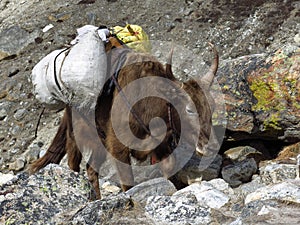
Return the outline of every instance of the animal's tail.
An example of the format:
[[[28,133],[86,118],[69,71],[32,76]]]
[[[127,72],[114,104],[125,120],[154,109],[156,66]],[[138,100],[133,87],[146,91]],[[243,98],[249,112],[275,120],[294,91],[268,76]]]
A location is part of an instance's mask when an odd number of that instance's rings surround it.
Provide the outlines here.
[[[61,122],[60,123],[58,130],[50,146],[44,156],[32,163],[32,164],[29,169],[30,173],[34,173],[51,163],[59,164],[62,159],[66,154],[67,131],[68,125],[68,106],[65,111]]]

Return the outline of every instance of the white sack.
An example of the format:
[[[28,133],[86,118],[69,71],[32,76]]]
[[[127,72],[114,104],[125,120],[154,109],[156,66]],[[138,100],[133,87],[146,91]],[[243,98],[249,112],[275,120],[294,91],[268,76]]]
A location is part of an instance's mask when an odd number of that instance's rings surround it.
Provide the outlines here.
[[[110,32],[107,28],[97,29],[99,28],[93,25],[84,25],[84,26],[77,29],[77,34],[78,34],[75,39],[70,42],[71,44],[75,44],[79,42],[82,38],[83,37],[89,32],[97,30],[97,32],[99,36],[102,40],[102,41],[107,42],[107,38],[110,34]]]
[[[62,90],[60,90],[55,81],[54,68],[54,59],[64,49],[54,51],[41,60],[33,69],[32,74],[32,80],[34,87],[36,98],[49,107],[57,109],[63,107],[64,103],[72,105],[74,107],[83,108],[93,110],[95,107],[97,97],[100,93],[106,80],[107,61],[103,41],[99,38],[96,29],[85,34],[80,40],[80,41],[69,49],[58,56],[55,64],[58,83]]]
[[[48,108],[57,109],[63,108],[65,105],[64,101],[65,97],[64,96],[56,84],[54,76],[54,60],[57,55],[65,49],[57,50],[52,52],[43,58],[39,63],[35,65],[32,71],[32,82],[33,84],[35,97],[42,103],[46,105]],[[59,72],[59,68],[61,65],[62,60],[64,57],[64,53],[57,58],[56,67]]]

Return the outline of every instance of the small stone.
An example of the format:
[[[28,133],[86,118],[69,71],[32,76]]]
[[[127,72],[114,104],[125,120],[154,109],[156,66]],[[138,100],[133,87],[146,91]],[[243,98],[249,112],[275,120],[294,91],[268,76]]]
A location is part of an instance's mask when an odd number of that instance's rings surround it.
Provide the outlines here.
[[[102,186],[103,189],[108,192],[113,193],[119,193],[121,190],[121,188],[111,184],[110,182],[105,182]]]
[[[225,158],[229,159],[232,161],[238,162],[246,159],[247,158],[254,158],[258,164],[262,157],[263,159],[262,153],[256,150],[256,149],[249,146],[242,146],[240,147],[232,148],[224,152],[224,154]]]
[[[30,145],[28,149],[24,154],[25,158],[28,163],[30,163],[38,159],[39,157],[40,152],[40,148],[38,146],[34,147],[30,147]]]
[[[261,216],[262,215],[266,215],[270,213],[270,210],[265,206],[264,205],[260,211],[259,211],[257,215]]]
[[[245,182],[247,182],[251,180],[252,175],[256,173],[257,171],[257,166],[256,161],[252,158],[251,158],[223,167],[221,173],[224,180],[229,183],[232,187],[236,187]]]
[[[42,31],[45,33],[54,27],[54,25],[53,24],[49,24],[43,28]]]
[[[10,152],[10,153],[15,154],[19,152],[20,150],[20,148],[13,148]]]
[[[1,187],[4,183],[5,184],[14,178],[16,177],[12,174],[4,174],[0,172],[0,185]]]
[[[43,42],[43,38],[39,37],[38,37],[34,39],[35,43],[39,44]]]
[[[300,154],[300,142],[284,147],[278,154],[278,155],[275,160],[276,162],[285,163],[291,163],[295,162],[298,154]]]
[[[0,109],[0,120],[4,120],[7,116],[7,113],[5,109]]]
[[[296,44],[300,44],[300,33],[299,33],[294,36],[294,40]]]
[[[47,151],[47,149],[41,149],[41,151],[39,153],[39,158],[43,157],[46,153]]]
[[[19,121],[24,118],[27,113],[27,110],[25,109],[19,109],[15,112],[14,117],[15,119]]]
[[[161,195],[167,196],[171,195],[177,191],[174,185],[168,180],[164,178],[156,178],[139,184],[128,190],[126,193],[127,194],[134,200],[141,203],[145,203],[147,199],[147,197]]]
[[[169,32],[176,27],[176,24],[173,22],[167,22],[166,24],[166,28],[167,32]]]
[[[15,125],[17,126],[14,126],[10,129],[12,134],[16,136],[17,135],[21,133],[21,127],[19,125]]]
[[[53,125],[56,126],[58,126],[60,124],[61,120],[61,119],[62,118],[58,117],[56,118],[55,119]]]
[[[16,160],[16,161],[10,164],[9,165],[9,170],[18,171],[22,170],[25,166],[26,162],[24,158],[19,158],[17,159]]]
[[[13,70],[8,73],[8,77],[12,77],[20,72],[20,70],[19,69],[15,69]]]

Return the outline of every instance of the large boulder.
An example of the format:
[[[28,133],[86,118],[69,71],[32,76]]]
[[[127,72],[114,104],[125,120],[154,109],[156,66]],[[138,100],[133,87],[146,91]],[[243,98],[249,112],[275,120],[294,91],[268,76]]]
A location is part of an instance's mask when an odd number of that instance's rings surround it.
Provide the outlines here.
[[[269,54],[257,54],[244,56],[231,60],[224,60],[218,74],[218,80],[225,95],[226,109],[228,115],[227,128],[229,131],[229,137],[238,140],[253,138],[265,140],[279,140],[289,142],[295,142],[300,140],[300,55],[299,57],[300,48],[295,45],[283,46],[276,51]]]
[[[247,195],[245,199],[245,203],[247,204],[253,201],[258,200],[270,200],[274,199],[279,201],[283,201],[293,203],[300,204],[300,180],[298,179],[296,180],[287,180],[287,181],[276,184],[272,184],[265,187],[260,188],[257,190]]]
[[[89,200],[91,186],[86,178],[69,170],[53,164],[49,165],[36,174],[29,176],[25,173],[20,174],[11,180],[1,186],[0,203],[0,223],[7,224],[21,224],[32,223],[55,224],[63,222],[70,214],[74,213],[84,204]]]

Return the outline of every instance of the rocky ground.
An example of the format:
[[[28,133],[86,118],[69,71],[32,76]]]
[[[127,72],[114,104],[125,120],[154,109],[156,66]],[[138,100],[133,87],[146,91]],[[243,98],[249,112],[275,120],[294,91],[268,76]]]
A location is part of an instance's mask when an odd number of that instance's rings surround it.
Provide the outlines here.
[[[300,184],[297,175],[296,157],[300,152],[300,10],[300,1],[256,0],[251,2],[242,0],[176,1],[93,1],[23,0],[7,0],[0,2],[0,169],[0,222],[6,224],[189,224],[299,224],[300,204]],[[34,97],[30,76],[33,66],[45,55],[68,44],[76,35],[76,29],[86,24],[115,26],[127,23],[140,24],[145,30],[151,39],[175,43],[186,50],[174,55],[175,72],[181,76],[198,73],[198,65],[184,64],[181,60],[187,52],[199,57],[206,68],[211,58],[207,41],[214,42],[220,53],[220,68],[217,75],[217,80],[225,97],[226,117],[220,120],[215,116],[215,130],[226,128],[222,148],[211,165],[205,172],[200,169],[199,160],[196,156],[175,176],[188,187],[177,191],[173,184],[163,179],[155,179],[141,184],[127,194],[119,194],[118,184],[114,183],[108,162],[103,169],[102,189],[105,197],[102,201],[88,202],[90,189],[84,173],[79,175],[63,167],[50,166],[35,175],[29,177],[22,171],[46,149],[54,135],[62,114],[48,109],[43,113],[39,127],[37,122],[43,106]],[[54,26],[48,30],[42,30],[50,23]],[[160,52],[154,51],[155,56],[160,57]]]

